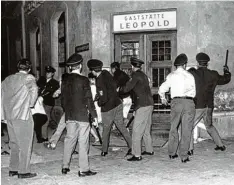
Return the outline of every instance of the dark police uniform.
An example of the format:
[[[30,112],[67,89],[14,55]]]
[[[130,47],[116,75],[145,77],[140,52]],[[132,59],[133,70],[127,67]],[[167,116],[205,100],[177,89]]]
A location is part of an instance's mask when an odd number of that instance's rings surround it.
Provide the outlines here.
[[[225,150],[225,146],[224,146],[218,133],[215,127],[213,126],[212,121],[212,116],[214,105],[214,92],[217,85],[223,85],[229,83],[231,79],[231,73],[227,70],[229,69],[224,68],[224,75],[219,75],[217,71],[208,69],[207,65],[210,60],[209,56],[204,53],[200,53],[196,55],[196,59],[199,64],[199,65],[198,69],[193,68],[189,69],[189,72],[194,76],[196,85],[196,113],[194,121],[194,126],[193,128],[197,125],[202,118],[203,118],[205,126],[207,131],[214,141],[217,146],[216,149],[219,150]],[[193,137],[192,137],[190,145],[190,152],[193,152],[194,147],[193,144]]]
[[[78,138],[79,152],[79,176],[94,175],[97,173],[95,172],[91,172],[90,170],[88,158],[90,126],[88,116],[88,111],[92,116],[93,118],[97,118],[97,116],[92,96],[89,79],[74,71],[69,74],[63,75],[61,89],[61,103],[65,113],[66,126],[67,132],[64,142],[64,147],[63,166],[62,173],[65,174],[70,171],[69,169],[72,153],[74,150]],[[81,55],[74,53],[76,54],[71,55],[67,61],[65,65],[72,66],[77,66],[83,62],[83,59]]]
[[[100,60],[92,59],[88,61],[87,66],[88,66],[90,70],[94,70],[98,69],[102,72],[101,73],[96,79],[96,84],[98,99],[97,97],[98,104],[101,108],[102,115],[103,129],[103,134],[102,139],[103,137],[102,150],[102,155],[104,156],[106,155],[108,151],[108,147],[109,143],[110,133],[113,123],[114,123],[121,133],[126,141],[130,151],[131,145],[131,139],[130,135],[125,126],[123,122],[123,107],[121,99],[120,99],[116,90],[117,88],[115,81],[113,79],[112,75],[106,70],[101,70],[103,64]]]
[[[153,154],[152,140],[151,138],[150,131],[152,123],[152,119],[153,103],[154,105],[148,78],[140,69],[132,73],[132,79],[128,82],[126,84],[123,88],[120,89],[120,92],[129,92],[132,90],[134,93],[134,98],[133,103],[134,101],[135,116],[132,133],[132,150],[133,158],[129,159],[137,160],[141,160],[141,141],[143,137],[143,139],[145,144],[146,152]],[[135,58],[131,58],[131,64],[136,67],[140,68],[141,66],[144,62],[140,60]]]
[[[52,97],[55,91],[59,89],[60,86],[58,81],[52,78],[47,83],[47,81],[46,77],[42,76],[43,77],[40,77],[37,83],[37,84],[39,88],[39,96],[42,96],[43,98],[43,102],[44,106],[48,119],[48,121],[43,125],[42,130],[42,136],[43,134],[45,138],[48,138],[48,125],[50,121],[50,117],[52,109],[55,104],[55,99]],[[49,72],[54,73],[57,71],[52,67],[50,66],[46,66],[45,69],[45,71],[49,73]]]

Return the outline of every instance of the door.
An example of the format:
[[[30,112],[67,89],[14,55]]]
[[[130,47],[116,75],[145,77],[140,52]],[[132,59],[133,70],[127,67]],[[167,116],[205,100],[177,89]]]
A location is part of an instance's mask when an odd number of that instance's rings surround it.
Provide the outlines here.
[[[152,85],[152,92],[154,100],[154,111],[153,118],[154,122],[153,129],[158,135],[162,135],[164,137],[168,137],[170,126],[170,101],[168,106],[162,105],[161,102],[159,94],[158,96],[158,91],[160,86],[165,80],[167,75],[172,71],[173,67],[173,62],[176,57],[177,52],[176,32],[165,32],[167,33],[153,34],[147,34],[147,56],[146,54],[147,61],[147,75],[150,77]],[[167,93],[168,100],[170,100],[170,93]]]
[[[126,72],[126,73],[130,75],[131,73],[131,67],[130,58],[133,57],[135,57],[144,60],[145,55],[144,54],[144,35],[142,34],[119,34],[115,35],[115,49],[114,56],[115,62],[119,62],[122,70]]]

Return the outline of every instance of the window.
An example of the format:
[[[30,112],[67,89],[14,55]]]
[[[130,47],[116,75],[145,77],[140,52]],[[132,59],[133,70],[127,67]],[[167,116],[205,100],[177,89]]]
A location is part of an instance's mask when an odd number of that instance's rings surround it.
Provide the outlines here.
[[[139,58],[139,42],[122,42],[121,45],[121,61],[124,62],[130,62],[130,58],[133,57]]]
[[[65,29],[65,12],[63,12],[58,20],[58,57],[59,63],[62,63],[66,61],[66,37],[65,32],[66,34]]]
[[[169,40],[166,40],[162,41],[152,41],[152,61],[155,62],[160,61],[171,60],[171,41]]]

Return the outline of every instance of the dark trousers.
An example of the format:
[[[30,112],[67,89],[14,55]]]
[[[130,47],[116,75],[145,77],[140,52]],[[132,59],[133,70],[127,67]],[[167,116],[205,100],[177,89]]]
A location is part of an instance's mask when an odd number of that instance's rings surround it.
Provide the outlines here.
[[[36,135],[36,137],[38,141],[42,139],[42,127],[47,121],[48,120],[47,115],[38,113],[37,113],[33,115],[34,124],[34,128]]]
[[[188,153],[191,138],[194,120],[195,112],[195,105],[193,101],[194,100],[184,99],[173,99],[171,103],[171,127],[169,135],[168,150],[168,154],[171,155],[175,155],[177,152],[178,146],[179,148],[179,154],[182,160],[187,158],[188,156],[187,151]],[[178,129],[181,124],[181,136],[180,147],[179,144],[179,138]]]
[[[102,136],[103,141],[102,146],[102,152],[107,152],[108,150],[110,135],[111,129],[114,123],[120,132],[123,136],[126,141],[129,148],[131,148],[132,144],[131,137],[127,129],[124,124],[123,119],[123,106],[121,103],[120,105],[107,112],[102,112],[103,131]]]

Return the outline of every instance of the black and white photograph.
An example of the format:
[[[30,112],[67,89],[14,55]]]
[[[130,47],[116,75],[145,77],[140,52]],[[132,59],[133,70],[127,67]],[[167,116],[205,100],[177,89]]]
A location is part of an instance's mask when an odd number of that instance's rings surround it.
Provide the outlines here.
[[[1,185],[8,185],[213,185],[234,185],[234,25],[234,1],[160,0],[41,0],[1,0]]]

